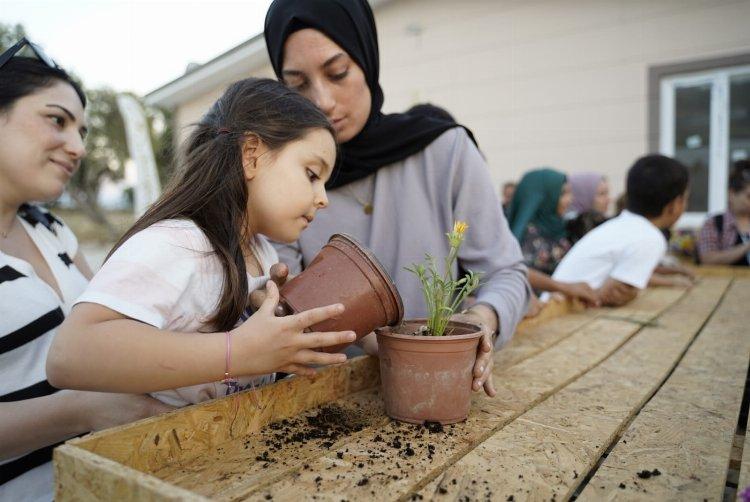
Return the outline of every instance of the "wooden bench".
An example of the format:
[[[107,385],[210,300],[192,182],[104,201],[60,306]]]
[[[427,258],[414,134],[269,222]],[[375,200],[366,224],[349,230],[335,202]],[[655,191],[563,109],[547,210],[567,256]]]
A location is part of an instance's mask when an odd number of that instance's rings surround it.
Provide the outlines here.
[[[268,386],[72,440],[55,450],[56,495],[59,500],[453,500],[564,500],[569,499],[722,500],[750,483],[750,444],[746,439],[748,362],[750,358],[750,272],[732,269],[702,268],[700,282],[691,289],[649,289],[624,308],[584,310],[568,303],[551,304],[538,319],[524,321],[512,341],[496,355],[494,374],[498,394],[493,400],[477,392],[468,422],[438,429],[392,422],[384,415],[379,394],[379,372],[376,358],[362,357],[322,371],[314,378],[290,378]]]

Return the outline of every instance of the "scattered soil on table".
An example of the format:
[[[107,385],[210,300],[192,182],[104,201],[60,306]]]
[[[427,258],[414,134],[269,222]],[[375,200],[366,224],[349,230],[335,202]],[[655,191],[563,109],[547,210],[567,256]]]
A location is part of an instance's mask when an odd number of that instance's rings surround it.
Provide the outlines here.
[[[266,449],[254,459],[259,462],[264,462],[262,467],[266,468],[269,464],[277,461],[272,454],[280,451],[286,445],[296,443],[304,444],[311,440],[325,440],[320,444],[325,448],[330,448],[340,438],[349,434],[360,431],[368,424],[367,418],[362,411],[349,409],[333,404],[319,409],[312,415],[287,419],[272,423],[268,427],[274,432],[270,438],[265,440]],[[246,443],[246,448],[253,441],[249,438]],[[343,458],[343,452],[339,457]]]
[[[658,469],[654,469],[651,471],[650,471],[646,469],[643,470],[638,472],[637,475],[640,479],[648,479],[652,477],[659,476],[661,475],[661,473]]]

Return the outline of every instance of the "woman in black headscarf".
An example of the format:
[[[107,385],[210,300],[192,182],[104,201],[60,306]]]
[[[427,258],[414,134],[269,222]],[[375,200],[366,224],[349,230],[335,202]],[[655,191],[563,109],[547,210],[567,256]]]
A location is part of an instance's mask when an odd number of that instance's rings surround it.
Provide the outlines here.
[[[366,0],[275,0],[270,7],[265,22],[265,36],[271,62],[278,78],[316,103],[334,125],[340,146],[339,165],[328,185],[329,207],[320,213],[295,246],[279,246],[280,258],[296,273],[311,260],[333,232],[349,232],[371,249],[387,268],[404,299],[407,317],[422,317],[427,313],[418,280],[403,268],[423,259],[426,252],[440,262],[449,250],[445,235],[459,219],[470,224],[459,257],[458,267],[483,273],[483,283],[476,293],[477,301],[460,319],[482,324],[486,333],[475,368],[474,389],[494,395],[491,374],[493,347],[508,341],[526,309],[529,289],[518,243],[509,230],[484,161],[469,131],[455,122],[419,114],[384,114],[381,110],[384,98],[379,82],[379,52],[374,17]]]

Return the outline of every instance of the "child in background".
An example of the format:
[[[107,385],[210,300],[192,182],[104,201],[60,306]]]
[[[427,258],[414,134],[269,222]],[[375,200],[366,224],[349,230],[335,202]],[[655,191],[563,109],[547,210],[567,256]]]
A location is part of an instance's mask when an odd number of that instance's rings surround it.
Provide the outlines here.
[[[736,162],[729,178],[728,203],[728,209],[724,213],[712,215],[703,225],[699,233],[698,246],[698,257],[703,264],[723,265],[750,266],[750,160],[741,160]]]
[[[343,305],[333,305],[282,318],[273,316],[279,292],[268,276],[271,265],[277,262],[277,255],[264,236],[282,242],[293,242],[328,202],[324,186],[335,164],[336,150],[332,128],[325,116],[309,101],[274,80],[250,78],[233,84],[195,127],[187,142],[186,151],[178,174],[162,196],[119,241],[58,332],[50,349],[47,365],[49,381],[56,387],[132,393],[150,393],[166,403],[178,406],[202,401],[273,381],[275,371],[311,375],[314,366],[344,362],[345,355],[320,352],[313,349],[353,341],[353,332],[302,333],[311,325],[342,313]],[[266,285],[267,299],[254,315],[248,308],[249,292]]]
[[[553,274],[554,279],[562,281],[582,280],[597,290],[602,304],[614,306],[621,305],[633,299],[639,290],[645,288],[654,271],[667,249],[667,243],[662,230],[670,228],[684,212],[688,196],[688,172],[686,167],[676,160],[659,155],[648,155],[637,160],[627,174],[627,208],[618,216],[595,228],[578,241],[562,260]]]

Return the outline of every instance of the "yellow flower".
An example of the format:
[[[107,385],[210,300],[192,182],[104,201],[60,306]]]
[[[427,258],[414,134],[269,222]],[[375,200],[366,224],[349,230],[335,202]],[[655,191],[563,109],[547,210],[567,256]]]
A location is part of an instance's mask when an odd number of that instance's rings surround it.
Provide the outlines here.
[[[455,221],[453,229],[453,233],[457,234],[457,235],[462,237],[468,228],[468,224],[466,222],[460,221]]]

